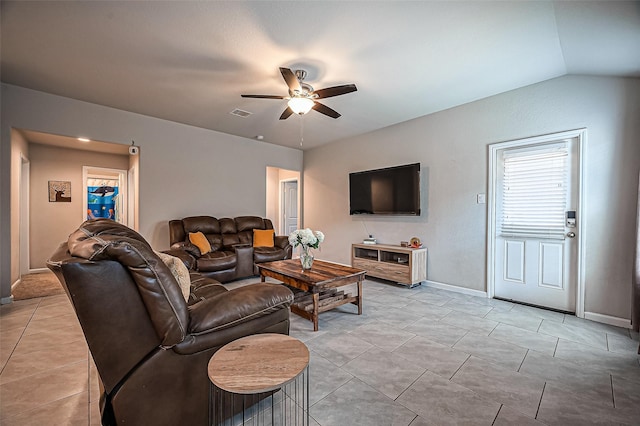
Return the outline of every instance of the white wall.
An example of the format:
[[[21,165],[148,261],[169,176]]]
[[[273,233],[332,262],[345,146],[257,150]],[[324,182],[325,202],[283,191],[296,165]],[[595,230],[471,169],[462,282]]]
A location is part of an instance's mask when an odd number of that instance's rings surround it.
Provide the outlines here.
[[[350,243],[361,241],[366,234],[363,224],[382,243],[396,244],[416,235],[429,247],[428,279],[434,281],[486,292],[486,205],[476,204],[476,194],[487,192],[488,144],[583,127],[589,129],[586,150],[586,208],[582,215],[587,220],[586,245],[585,311],[629,319],[637,176],[640,168],[640,80],[575,76],[565,76],[495,96],[305,152],[304,163],[304,225],[326,233],[321,257],[340,262],[350,263]],[[348,213],[348,172],[420,162],[422,166],[422,215],[418,217],[351,217]]]
[[[266,217],[272,220],[276,235],[279,235],[279,222],[278,218],[279,214],[279,168],[267,167],[267,172],[266,192],[267,196],[266,203]]]
[[[62,241],[66,239],[86,218],[86,205],[83,205],[83,166],[91,166],[127,170],[129,163],[129,155],[108,154],[36,144],[30,144],[31,175],[30,184],[30,230],[29,235],[30,269],[46,268],[46,261]],[[71,181],[71,202],[57,203],[48,201],[48,180]]]
[[[95,140],[114,142],[130,145],[132,139],[140,148],[140,200],[139,231],[157,249],[168,248],[168,220],[189,215],[208,214],[220,217],[250,214],[264,216],[266,207],[265,191],[266,165],[295,170],[302,169],[302,151],[203,129],[9,85],[2,84],[1,157],[1,192],[0,211],[3,232],[17,226],[12,219],[8,226],[10,207],[9,175],[10,163],[10,128],[17,128],[70,136],[82,135]],[[4,265],[10,265],[12,248],[8,238],[0,241],[0,297],[8,297],[10,292],[10,271]]]

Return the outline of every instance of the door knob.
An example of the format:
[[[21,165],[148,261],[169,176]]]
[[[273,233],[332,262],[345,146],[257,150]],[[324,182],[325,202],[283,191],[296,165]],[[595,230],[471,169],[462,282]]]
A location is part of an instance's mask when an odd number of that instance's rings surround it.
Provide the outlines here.
[[[565,235],[569,238],[574,238],[576,236],[575,232],[569,232]]]

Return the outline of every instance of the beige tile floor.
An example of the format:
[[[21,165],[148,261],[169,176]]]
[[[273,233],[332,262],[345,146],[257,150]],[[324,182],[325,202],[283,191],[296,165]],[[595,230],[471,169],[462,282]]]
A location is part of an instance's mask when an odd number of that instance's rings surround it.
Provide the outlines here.
[[[630,331],[553,312],[421,286],[413,290],[368,279],[365,283],[365,307],[363,316],[355,315],[355,306],[349,305],[321,315],[320,331],[313,333],[311,323],[292,315],[291,335],[304,341],[311,350],[311,425],[347,425],[533,425],[640,424],[640,365],[637,353],[638,336]],[[97,374],[72,308],[65,295],[16,302],[0,307],[0,425],[99,425]],[[246,280],[229,285],[235,287],[253,281]]]

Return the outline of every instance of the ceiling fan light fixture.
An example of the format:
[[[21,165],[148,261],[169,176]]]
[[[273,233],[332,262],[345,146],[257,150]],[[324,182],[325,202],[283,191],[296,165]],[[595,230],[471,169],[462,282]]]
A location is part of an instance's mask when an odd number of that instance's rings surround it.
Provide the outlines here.
[[[288,102],[289,108],[295,113],[301,115],[308,113],[312,108],[314,104],[314,100],[304,97],[292,97]]]

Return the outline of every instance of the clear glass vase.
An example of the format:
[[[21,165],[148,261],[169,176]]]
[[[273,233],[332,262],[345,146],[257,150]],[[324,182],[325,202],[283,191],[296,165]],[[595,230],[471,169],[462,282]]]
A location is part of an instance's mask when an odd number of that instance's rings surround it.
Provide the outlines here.
[[[304,247],[300,255],[300,260],[302,267],[303,270],[311,270],[314,259],[314,256],[310,253],[308,248]]]

